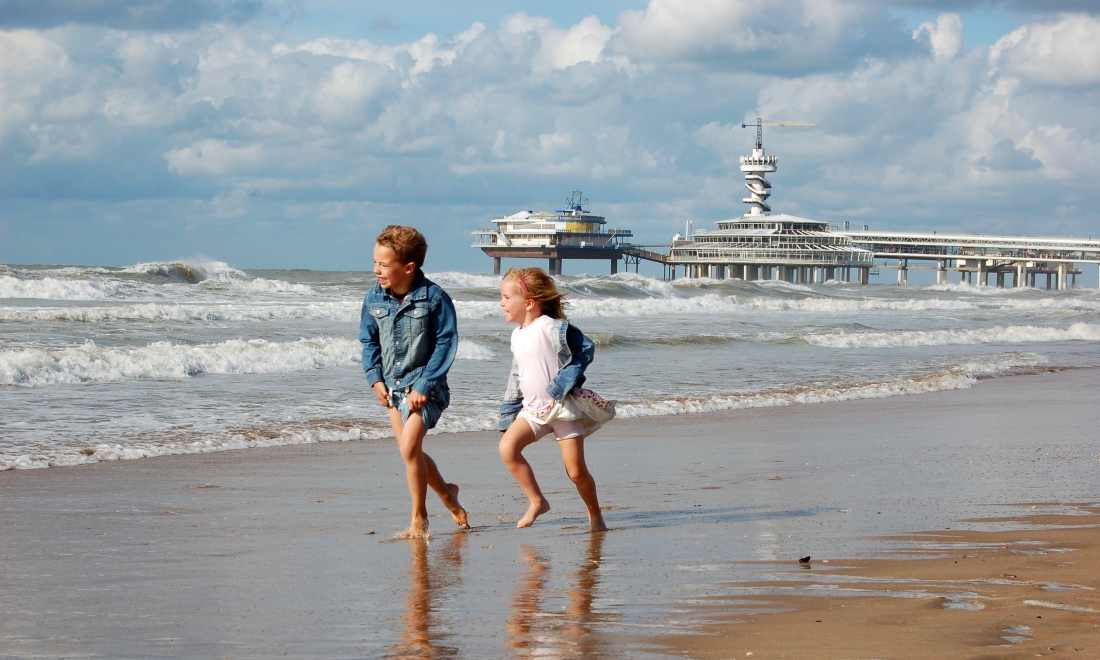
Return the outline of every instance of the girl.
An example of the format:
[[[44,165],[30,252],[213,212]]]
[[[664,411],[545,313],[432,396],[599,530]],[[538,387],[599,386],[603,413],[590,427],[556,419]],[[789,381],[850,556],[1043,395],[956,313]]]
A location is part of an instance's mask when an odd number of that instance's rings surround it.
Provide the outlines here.
[[[549,511],[550,504],[540,490],[531,467],[522,454],[524,448],[552,432],[558,440],[567,472],[587,507],[591,531],[606,531],[598,501],[595,482],[584,463],[583,439],[615,416],[614,402],[605,401],[589,390],[579,388],[585,380],[584,370],[593,360],[594,344],[566,320],[562,307],[563,294],[557,291],[554,280],[539,268],[512,269],[505,274],[501,284],[501,302],[506,321],[520,324],[511,334],[511,348],[514,359],[498,427],[505,432],[499,444],[500,456],[529,499],[531,505],[516,527],[530,527],[537,517]]]

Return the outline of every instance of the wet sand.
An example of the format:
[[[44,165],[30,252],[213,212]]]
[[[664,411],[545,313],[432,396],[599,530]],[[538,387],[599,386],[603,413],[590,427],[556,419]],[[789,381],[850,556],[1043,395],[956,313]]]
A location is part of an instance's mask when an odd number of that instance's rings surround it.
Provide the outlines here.
[[[813,560],[804,564],[801,571],[764,582],[743,582],[731,593],[691,607],[695,616],[714,621],[689,635],[646,636],[643,642],[682,657],[711,658],[755,657],[760,658],[965,658],[1100,657],[1100,580],[1095,569],[1100,559],[1100,529],[1094,521],[1100,507],[1067,505],[1064,514],[1026,515],[1002,521],[1020,525],[1020,529],[999,532],[947,531],[895,538],[901,545],[915,547],[905,559]]]
[[[554,508],[527,531],[513,528],[525,507],[522,495],[496,457],[496,432],[429,437],[427,447],[449,479],[459,483],[475,529],[457,534],[438,501],[430,500],[432,542],[385,541],[408,521],[403,467],[391,442],[371,441],[295,446],[0,473],[0,655],[7,657],[326,656],[426,656],[495,657],[536,654],[594,657],[747,657],[1009,657],[1051,653],[1095,658],[1099,607],[1088,568],[1095,565],[1095,504],[1100,498],[1100,446],[1096,400],[1100,370],[1075,370],[982,381],[973,389],[902,397],[613,422],[587,443],[586,452],[612,532],[588,535],[582,504],[563,472],[557,447],[543,440],[527,452]],[[1042,519],[1020,522],[1020,515],[1072,516],[1078,527],[1031,531]],[[1023,601],[1080,607],[1074,612]],[[812,555],[808,571],[796,560]]]

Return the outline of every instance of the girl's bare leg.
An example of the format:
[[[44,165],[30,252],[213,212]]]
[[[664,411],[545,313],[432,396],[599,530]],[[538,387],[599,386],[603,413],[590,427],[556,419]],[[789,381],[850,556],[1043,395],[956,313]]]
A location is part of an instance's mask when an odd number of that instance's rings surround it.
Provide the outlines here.
[[[464,528],[468,528],[467,513],[458,501],[459,487],[444,480],[436,464],[422,449],[423,442],[426,432],[421,415],[417,413],[410,414],[406,423],[402,423],[400,411],[391,407],[390,412],[391,424],[398,442],[399,449],[406,466],[406,474],[412,505],[411,524],[405,535],[410,538],[426,536],[428,524],[426,505],[426,488],[430,485],[451,513],[456,524]]]
[[[531,466],[522,455],[523,448],[537,441],[528,423],[522,419],[517,419],[505,432],[499,443],[499,450],[502,460],[529,499],[529,508],[517,524],[518,528],[530,527],[537,517],[549,511],[550,505],[538,485]]]
[[[568,476],[574,483],[587,509],[590,522],[590,530],[595,532],[607,530],[599,505],[595,482],[588,470],[584,459],[583,436],[578,437],[558,440]]]

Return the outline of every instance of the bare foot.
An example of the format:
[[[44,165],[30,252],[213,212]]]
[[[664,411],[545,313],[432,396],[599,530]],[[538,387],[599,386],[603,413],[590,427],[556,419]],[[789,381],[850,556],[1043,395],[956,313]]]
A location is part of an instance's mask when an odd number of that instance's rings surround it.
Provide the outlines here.
[[[409,528],[398,534],[395,538],[400,539],[426,539],[430,537],[428,528],[430,523],[425,519],[414,519]]]
[[[464,529],[470,529],[466,510],[460,504],[458,498],[459,486],[452,483],[447,485],[449,496],[445,499],[441,498],[444,504],[451,513],[455,524]]]
[[[542,499],[540,502],[532,503],[523,517],[517,523],[517,528],[524,528],[532,526],[536,519],[543,514],[551,510],[550,504],[546,499]]]
[[[590,532],[602,532],[608,529],[603,519],[602,514],[598,513],[594,516],[590,514]]]

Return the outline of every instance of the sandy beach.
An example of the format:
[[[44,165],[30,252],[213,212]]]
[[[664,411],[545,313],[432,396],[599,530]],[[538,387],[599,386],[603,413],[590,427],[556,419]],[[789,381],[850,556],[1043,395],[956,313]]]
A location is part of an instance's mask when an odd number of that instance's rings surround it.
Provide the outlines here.
[[[450,480],[459,483],[474,529],[457,534],[438,501],[429,500],[434,538],[429,542],[389,541],[409,515],[402,464],[391,442],[378,440],[289,446],[0,473],[0,657],[176,657],[365,656],[738,657],[839,658],[1100,656],[1100,580],[1095,577],[1100,469],[1096,398],[1100,369],[1082,369],[985,380],[971,389],[889,398],[614,421],[586,444],[589,465],[598,482],[610,533],[587,534],[583,509],[553,445],[544,440],[527,452],[554,507],[529,531],[513,528],[525,501],[496,456],[495,432],[431,436],[426,446]]]

